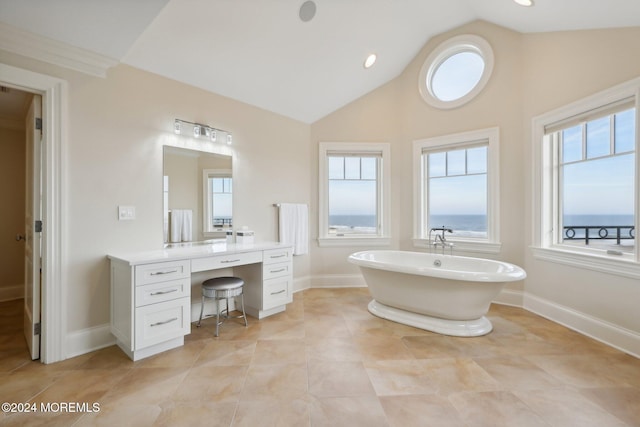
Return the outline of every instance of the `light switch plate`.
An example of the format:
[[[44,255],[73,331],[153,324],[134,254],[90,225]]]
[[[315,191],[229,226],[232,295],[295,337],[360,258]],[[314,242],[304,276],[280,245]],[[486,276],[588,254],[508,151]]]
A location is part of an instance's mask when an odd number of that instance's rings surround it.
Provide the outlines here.
[[[118,220],[122,221],[123,220],[134,220],[135,218],[135,206],[118,206]]]

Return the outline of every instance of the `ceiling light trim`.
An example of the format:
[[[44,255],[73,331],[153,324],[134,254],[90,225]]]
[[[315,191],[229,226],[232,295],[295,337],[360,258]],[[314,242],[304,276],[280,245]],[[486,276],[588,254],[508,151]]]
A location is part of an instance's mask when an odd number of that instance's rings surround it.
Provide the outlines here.
[[[107,70],[117,65],[120,62],[116,59],[57,41],[23,30],[14,27],[5,23],[0,22],[0,49],[38,60],[98,77],[106,77]]]

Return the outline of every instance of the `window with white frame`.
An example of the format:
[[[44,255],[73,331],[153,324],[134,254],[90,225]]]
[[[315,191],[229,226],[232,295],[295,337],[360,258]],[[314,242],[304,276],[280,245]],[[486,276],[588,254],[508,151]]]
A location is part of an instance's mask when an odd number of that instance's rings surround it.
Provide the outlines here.
[[[336,245],[349,245],[364,241],[368,244],[388,244],[389,232],[389,188],[390,174],[389,143],[321,143],[319,155],[319,241],[321,246]]]
[[[536,152],[535,224],[534,253],[537,257],[608,272],[636,277],[640,276],[640,259],[635,243],[635,233],[638,222],[637,177],[638,160],[636,155],[638,111],[636,94],[640,87],[640,78],[534,119],[533,124],[533,141]]]
[[[232,227],[232,206],[233,202],[232,173],[230,170],[218,169],[205,169],[203,172],[203,182],[204,196],[203,200],[204,214],[204,227],[205,233],[211,233],[226,227]]]
[[[498,252],[500,248],[498,213],[499,204],[498,177],[499,133],[498,128],[487,129],[421,140],[414,142],[414,172],[415,190],[414,199],[415,245],[426,246],[434,243],[429,241],[431,228],[444,228],[452,230],[445,236],[461,250],[487,252]]]
[[[436,108],[447,109],[460,107],[473,99],[481,92],[488,82],[493,70],[494,56],[490,44],[484,39],[476,35],[467,34],[457,36],[447,40],[435,48],[425,61],[419,74],[419,91],[423,99],[429,104]]]

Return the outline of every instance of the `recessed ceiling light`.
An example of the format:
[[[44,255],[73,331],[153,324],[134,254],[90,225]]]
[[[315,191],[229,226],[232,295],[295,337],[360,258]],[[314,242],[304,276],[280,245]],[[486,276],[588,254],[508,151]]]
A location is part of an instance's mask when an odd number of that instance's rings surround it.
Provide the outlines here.
[[[522,6],[529,7],[534,5],[533,0],[514,0],[514,2]]]
[[[374,65],[375,61],[376,63],[377,55],[375,54],[370,54],[366,59],[364,63],[364,68],[368,69],[369,68]]]

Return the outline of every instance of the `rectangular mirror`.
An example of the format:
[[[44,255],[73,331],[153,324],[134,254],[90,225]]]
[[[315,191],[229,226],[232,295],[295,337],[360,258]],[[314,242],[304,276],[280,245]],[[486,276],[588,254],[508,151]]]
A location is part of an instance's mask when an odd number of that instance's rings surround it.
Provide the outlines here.
[[[202,241],[214,238],[224,238],[227,230],[233,227],[232,204],[233,180],[232,173],[232,156],[211,153],[169,146],[164,146],[163,159],[163,207],[164,227],[163,234],[165,244],[175,245]]]

